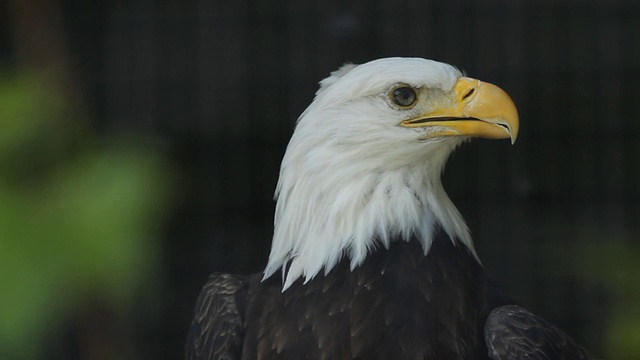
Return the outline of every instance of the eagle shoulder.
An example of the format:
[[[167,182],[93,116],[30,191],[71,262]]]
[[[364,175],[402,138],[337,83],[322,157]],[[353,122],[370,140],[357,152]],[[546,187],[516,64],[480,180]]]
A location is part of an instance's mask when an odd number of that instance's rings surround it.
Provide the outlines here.
[[[506,305],[492,310],[487,319],[484,332],[490,358],[496,360],[510,359],[545,360],[561,359],[572,360],[592,359],[587,351],[576,343],[565,333],[555,326],[518,305]]]
[[[246,297],[248,282],[244,276],[216,273],[210,276],[208,281],[204,286],[196,302],[192,321],[187,338],[185,350],[187,360],[206,359],[237,359],[241,358],[244,336],[244,314],[246,306]]]

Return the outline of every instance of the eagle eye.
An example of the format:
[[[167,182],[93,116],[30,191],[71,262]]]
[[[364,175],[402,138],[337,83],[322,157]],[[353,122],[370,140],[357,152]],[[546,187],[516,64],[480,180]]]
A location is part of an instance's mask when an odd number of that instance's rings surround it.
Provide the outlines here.
[[[394,103],[402,107],[409,107],[415,104],[417,97],[416,91],[412,88],[408,86],[402,86],[395,89],[391,92],[390,96]]]

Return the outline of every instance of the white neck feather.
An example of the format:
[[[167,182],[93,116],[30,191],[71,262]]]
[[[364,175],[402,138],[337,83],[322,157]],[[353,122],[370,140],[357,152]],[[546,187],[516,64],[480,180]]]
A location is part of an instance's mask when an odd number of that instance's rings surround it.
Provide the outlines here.
[[[284,157],[276,193],[277,201],[273,242],[264,278],[268,278],[281,268],[286,289],[301,276],[308,282],[324,268],[325,273],[331,270],[343,256],[349,257],[352,269],[361,264],[372,249],[379,246],[387,247],[393,239],[410,240],[413,236],[421,241],[426,255],[429,251],[436,227],[441,227],[453,241],[459,241],[475,253],[469,232],[464,221],[444,191],[440,177],[449,154],[466,139],[459,137],[428,137],[428,129],[407,129],[396,125],[420,109],[402,110],[389,104],[388,92],[399,84],[408,84],[416,88],[424,87],[432,90],[433,100],[451,90],[461,73],[451,66],[429,60],[391,58],[377,60],[361,65],[347,65],[323,80],[314,100],[301,116]]]
[[[435,149],[424,151],[430,157],[421,159],[418,166],[404,166],[393,169],[366,169],[359,165],[363,162],[349,164],[349,156],[325,157],[326,163],[312,166],[306,161],[285,156],[276,194],[277,200],[274,237],[268,264],[264,272],[265,279],[282,269],[284,281],[283,291],[301,276],[308,282],[324,268],[325,273],[329,272],[344,255],[349,257],[352,269],[361,264],[371,250],[379,246],[388,247],[392,239],[409,240],[414,236],[421,241],[426,256],[429,251],[436,226],[440,226],[453,241],[457,240],[468,247],[475,257],[475,252],[469,231],[463,219],[444,191],[440,178],[443,167],[449,154],[458,143],[449,141],[447,145],[442,144],[432,145]],[[289,147],[296,146],[294,137]]]

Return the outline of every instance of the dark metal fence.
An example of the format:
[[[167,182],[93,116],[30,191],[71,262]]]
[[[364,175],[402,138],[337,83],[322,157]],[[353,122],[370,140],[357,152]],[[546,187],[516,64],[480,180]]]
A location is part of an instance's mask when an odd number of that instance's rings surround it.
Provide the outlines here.
[[[459,150],[449,163],[444,185],[469,223],[485,266],[530,308],[561,325],[598,354],[604,351],[603,337],[616,304],[610,291],[574,275],[571,264],[582,242],[639,244],[640,196],[640,3],[631,0],[519,1],[183,1],[140,0],[66,5],[65,12],[71,44],[98,116],[97,127],[105,133],[131,131],[158,137],[175,165],[178,193],[164,240],[165,262],[159,320],[141,325],[136,341],[141,358],[179,358],[197,291],[211,271],[260,272],[269,252],[274,202],[272,198],[281,159],[295,120],[312,99],[318,81],[345,62],[362,62],[385,56],[421,56],[454,64],[471,75],[500,85],[512,95],[521,112],[521,136],[516,144],[478,141]],[[607,263],[593,263],[593,267],[607,268]]]

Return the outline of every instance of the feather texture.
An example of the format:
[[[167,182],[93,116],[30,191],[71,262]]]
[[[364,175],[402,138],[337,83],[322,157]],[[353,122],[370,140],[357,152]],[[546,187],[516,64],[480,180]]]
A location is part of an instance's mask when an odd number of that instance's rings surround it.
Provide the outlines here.
[[[513,303],[496,287],[479,262],[465,222],[443,190],[440,177],[449,154],[467,138],[460,136],[438,136],[441,125],[416,128],[397,126],[407,119],[425,120],[418,116],[452,100],[452,88],[462,74],[452,66],[424,59],[389,58],[358,65],[347,65],[322,81],[315,99],[300,117],[282,163],[276,194],[277,200],[273,242],[265,272],[245,277],[223,274],[213,274],[199,296],[186,347],[187,359],[561,359],[587,359],[586,352],[557,328]],[[413,108],[394,105],[390,97],[398,87],[411,86],[418,100]],[[281,270],[282,278],[273,274]]]
[[[323,269],[326,273],[344,256],[348,256],[352,268],[360,265],[373,248],[388,246],[391,238],[407,240],[415,236],[421,242],[425,253],[429,250],[435,225],[441,226],[455,241],[460,241],[474,252],[473,245],[466,224],[443,190],[440,177],[449,154],[465,139],[456,137],[418,141],[425,130],[400,128],[398,124],[425,108],[406,110],[391,106],[388,93],[400,83],[424,89],[436,99],[452,88],[461,73],[452,66],[424,59],[391,58],[374,61],[361,65],[347,65],[323,81],[314,101],[300,117],[283,160],[276,192],[277,201],[274,234],[270,257],[264,273],[265,279],[289,264],[283,289],[288,288],[299,276],[309,281]]]
[[[575,360],[583,360],[590,359],[588,352],[583,348],[575,343],[571,338],[558,328],[520,306],[510,305],[500,307],[493,310],[488,318],[485,328],[485,336],[491,358],[498,360],[517,360],[521,359],[534,360],[552,360],[556,359]]]
[[[229,360],[240,359],[244,340],[244,317],[247,286],[245,278],[241,276],[226,274],[213,274],[203,288],[196,304],[193,317],[188,336],[186,350],[186,359],[190,360],[201,359],[208,359]]]

